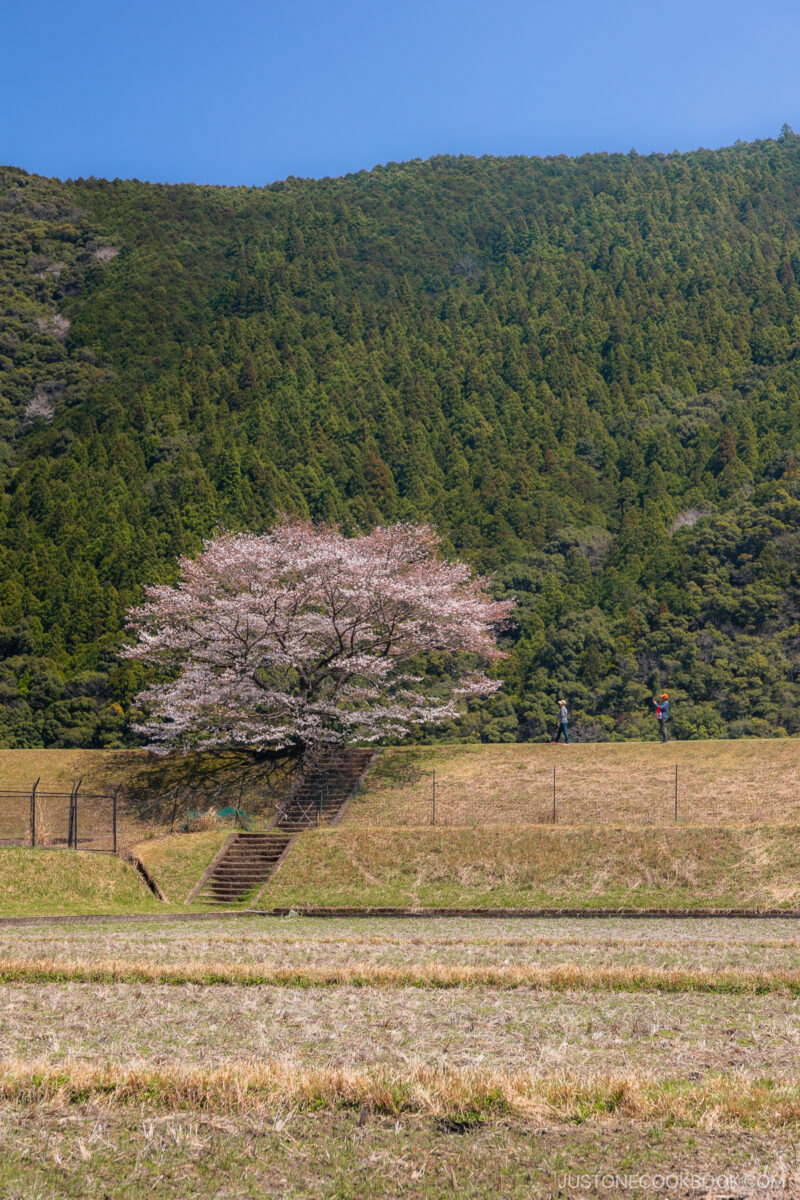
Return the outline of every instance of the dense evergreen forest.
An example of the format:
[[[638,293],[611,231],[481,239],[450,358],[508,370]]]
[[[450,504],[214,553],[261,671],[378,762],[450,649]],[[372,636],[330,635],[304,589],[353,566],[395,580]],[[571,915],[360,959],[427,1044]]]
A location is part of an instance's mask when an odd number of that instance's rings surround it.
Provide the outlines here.
[[[684,738],[800,733],[800,139],[786,127],[777,139],[688,154],[418,160],[320,182],[293,178],[262,189],[156,185],[95,179],[64,183],[0,168],[0,743],[9,747],[134,745],[127,728],[141,667],[118,660],[124,614],[145,582],[174,579],[176,558],[218,527],[263,529],[283,510],[356,528],[407,517],[434,521],[454,549],[494,576],[498,592],[518,597],[518,625],[505,636],[504,689],[437,737],[494,740],[542,739],[552,727],[557,696],[567,698],[578,738],[655,737],[651,697],[665,685],[672,694],[674,733]]]

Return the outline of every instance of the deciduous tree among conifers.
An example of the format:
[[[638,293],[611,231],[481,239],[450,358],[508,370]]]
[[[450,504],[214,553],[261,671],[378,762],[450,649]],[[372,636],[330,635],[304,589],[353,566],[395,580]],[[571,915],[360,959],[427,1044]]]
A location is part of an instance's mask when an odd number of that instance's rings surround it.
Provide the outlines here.
[[[349,538],[333,527],[285,518],[266,535],[224,533],[208,542],[197,559],[182,558],[178,585],[149,587],[145,603],[129,613],[129,629],[139,636],[123,653],[157,668],[160,678],[137,697],[149,718],[139,727],[154,748],[240,746],[271,755],[304,754],[321,746],[406,736],[415,725],[443,722],[457,714],[460,700],[470,695],[488,695],[501,686],[480,669],[501,656],[494,639],[495,627],[507,621],[514,602],[493,600],[486,592],[486,579],[474,576],[466,563],[444,559],[438,536],[430,527],[403,523]],[[428,655],[437,655],[440,679],[434,688],[420,672]],[[472,660],[474,671],[442,673],[442,659],[452,664]]]

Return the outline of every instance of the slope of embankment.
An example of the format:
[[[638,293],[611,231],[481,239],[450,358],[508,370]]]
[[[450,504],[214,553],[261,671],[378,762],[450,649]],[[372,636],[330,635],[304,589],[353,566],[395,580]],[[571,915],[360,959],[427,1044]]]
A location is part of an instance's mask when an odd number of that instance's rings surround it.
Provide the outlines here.
[[[80,851],[18,848],[3,848],[0,852],[0,917],[18,916],[151,913],[163,911],[164,906],[151,893],[134,867],[122,859],[109,854]]]
[[[800,827],[796,826],[647,828],[599,827],[366,828],[311,831],[301,835],[287,859],[254,902],[256,909],[317,907],[423,909],[619,910],[800,912]]]

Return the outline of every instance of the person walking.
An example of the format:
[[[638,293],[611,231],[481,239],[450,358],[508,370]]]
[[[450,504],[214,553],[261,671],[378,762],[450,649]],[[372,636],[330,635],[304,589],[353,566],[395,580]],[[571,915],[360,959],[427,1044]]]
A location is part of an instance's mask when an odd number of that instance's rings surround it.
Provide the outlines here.
[[[566,703],[563,699],[558,701],[559,709],[557,723],[557,731],[555,737],[551,739],[551,744],[557,744],[563,732],[565,744],[570,744],[568,729],[568,713]]]
[[[658,724],[662,743],[666,743],[668,739],[668,724],[670,708],[669,697],[667,693],[663,693],[660,698],[654,700],[656,720]]]

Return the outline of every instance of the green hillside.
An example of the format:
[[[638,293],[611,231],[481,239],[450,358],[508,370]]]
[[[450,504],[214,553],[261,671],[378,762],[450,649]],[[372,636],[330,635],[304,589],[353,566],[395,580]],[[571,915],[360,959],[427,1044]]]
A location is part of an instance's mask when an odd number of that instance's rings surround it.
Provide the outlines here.
[[[432,519],[459,550],[520,600],[518,627],[508,635],[504,690],[438,736],[499,741],[542,738],[563,692],[582,738],[654,736],[650,696],[668,683],[679,737],[800,733],[800,138],[786,128],[778,139],[689,154],[538,159],[436,158],[320,181],[292,179],[263,189],[152,185],[91,179],[65,183],[0,168],[0,744],[15,746],[122,746],[141,667],[117,661],[123,615],[146,581],[173,579],[176,559],[220,525],[261,529],[282,509],[356,527],[406,517]]]

